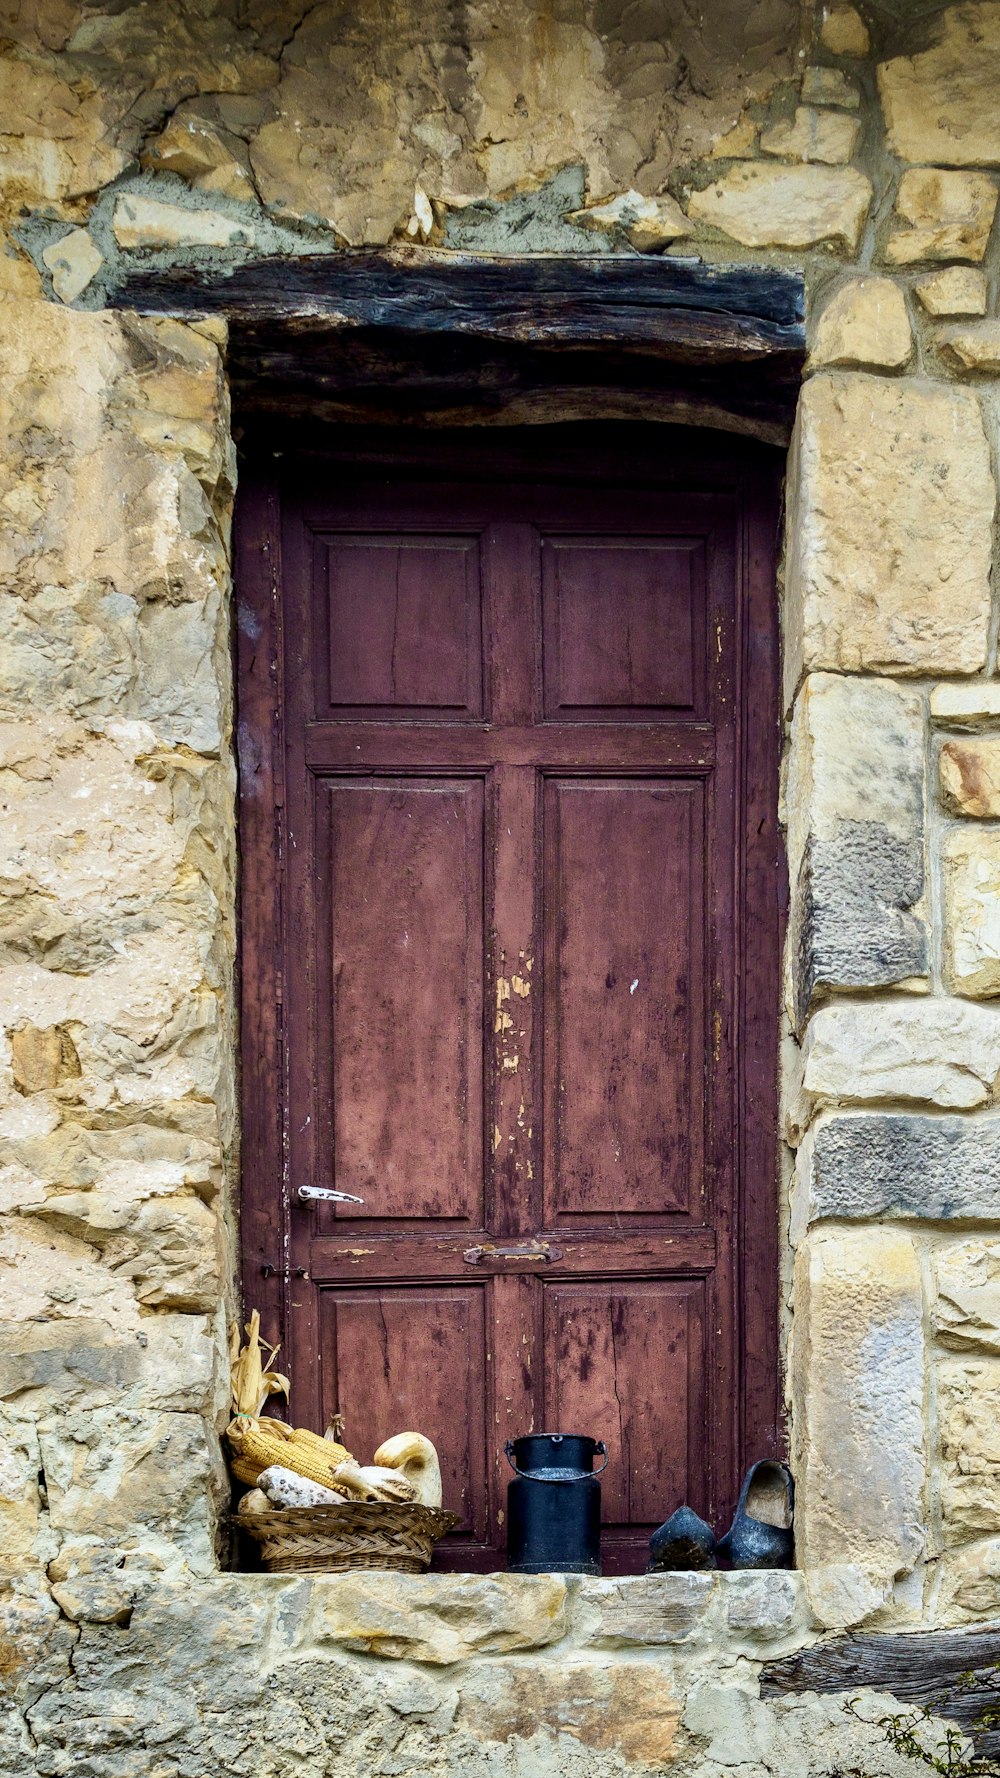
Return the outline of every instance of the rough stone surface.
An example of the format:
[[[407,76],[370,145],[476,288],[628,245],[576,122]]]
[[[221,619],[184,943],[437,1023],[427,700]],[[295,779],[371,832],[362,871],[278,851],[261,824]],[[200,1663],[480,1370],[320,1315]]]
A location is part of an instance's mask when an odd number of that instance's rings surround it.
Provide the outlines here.
[[[559,1640],[566,1630],[566,1585],[560,1576],[397,1576],[390,1606],[382,1575],[347,1574],[335,1589],[324,1593],[309,1632],[318,1646],[448,1666],[473,1654],[496,1654],[540,1648]]]
[[[868,179],[855,168],[829,168],[818,165],[785,166],[745,163],[732,166],[717,182],[691,195],[688,206],[689,218],[709,224],[744,246],[800,248],[824,242],[839,244],[849,250],[856,248],[873,195]]]
[[[72,303],[91,282],[103,263],[103,256],[88,232],[83,229],[74,229],[43,251],[42,258],[51,275],[53,289],[57,297],[65,303]]]
[[[833,54],[860,58],[867,55],[870,43],[868,30],[860,14],[853,5],[835,3],[823,6],[821,30],[821,40],[824,47]]]
[[[922,168],[906,170],[900,182],[895,211],[898,224],[890,235],[886,248],[887,258],[895,265],[908,265],[924,261],[959,259],[980,262],[984,257],[996,209],[998,195],[996,181],[984,174]]]
[[[878,77],[891,150],[906,161],[956,166],[1000,165],[1000,120],[994,100],[1000,76],[1000,14],[993,0],[970,0],[946,9],[935,30],[931,45],[914,54],[897,56],[879,66]]]
[[[686,1641],[704,1630],[705,1617],[720,1587],[716,1573],[655,1574],[622,1582],[613,1579],[584,1581],[580,1591],[581,1614],[590,1622],[589,1641],[607,1647],[652,1646]]]
[[[252,227],[218,211],[191,208],[146,197],[136,192],[120,196],[115,207],[113,225],[115,238],[119,246],[128,250],[184,246],[210,248],[253,245],[255,237]]]
[[[861,95],[858,83],[840,69],[823,66],[814,66],[807,69],[803,75],[801,93],[802,100],[808,104],[837,106],[856,111],[860,108]]]
[[[212,107],[192,101],[178,107],[161,133],[150,142],[142,157],[144,166],[178,175],[190,183],[195,190],[218,192],[235,200],[252,201],[256,196],[246,143],[224,125]]]
[[[959,326],[955,325],[941,329],[936,336],[936,344],[946,361],[963,372],[996,375],[1000,370],[1000,321],[992,318]]]
[[[911,1239],[893,1230],[874,1230],[814,1234],[799,1252],[796,1263],[797,1309],[792,1351],[796,1459],[800,1490],[795,1521],[798,1560],[809,1568],[843,1561],[845,1552],[876,1581],[907,1573],[923,1554],[925,1509],[923,1298],[919,1263]]]
[[[795,706],[785,793],[791,894],[788,958],[791,1006],[796,1024],[801,1027],[817,989],[864,988],[922,982],[928,967],[927,929],[924,911],[923,715],[920,697],[892,682],[816,674],[805,681]]]
[[[800,1608],[801,1590],[798,1576],[772,1573],[765,1575],[744,1573],[735,1575],[726,1592],[727,1625],[730,1629],[764,1641],[771,1641],[783,1637],[793,1626]]]
[[[954,1244],[936,1254],[933,1326],[938,1340],[947,1347],[962,1351],[1000,1356],[1000,1243],[978,1239]]]
[[[994,1092],[1000,1070],[1000,1010],[947,1000],[912,998],[880,1002],[867,1000],[825,1006],[812,1015],[802,1044],[800,1102],[796,1122],[801,1130],[815,1110],[839,1103],[862,1103],[883,1100],[914,1101],[949,1109],[969,1109],[984,1105]]]
[[[845,164],[851,160],[860,137],[860,122],[840,112],[803,105],[796,107],[793,119],[781,121],[761,134],[759,144],[761,152],[772,156],[805,162],[817,162],[832,165]]]
[[[889,1217],[939,1221],[970,1220],[1000,1221],[1000,1117],[989,1114],[974,1118],[860,1111],[824,1117],[801,1148],[796,1170],[796,1199],[793,1209],[793,1236],[810,1221],[825,1217],[873,1220]]]
[[[944,973],[954,991],[973,996],[1000,995],[1000,831],[992,828],[964,828],[947,835],[942,851],[945,914]]]
[[[975,267],[953,266],[931,273],[917,281],[915,288],[921,305],[933,317],[964,315],[981,316],[986,313],[988,292],[985,275]]]
[[[942,1625],[970,1625],[978,1621],[995,1618],[1000,1608],[1000,1538],[990,1538],[956,1551],[945,1551],[938,1563],[939,1584],[936,1605],[936,1620]]]
[[[543,1755],[573,1742],[619,1760],[660,1767],[672,1757],[682,1709],[665,1675],[645,1662],[622,1657],[611,1664],[597,1656],[589,1660],[578,1658],[514,1669],[485,1663],[471,1671],[464,1685],[456,1725],[481,1740],[501,1744],[531,1740]]]
[[[599,205],[569,213],[569,220],[588,230],[606,234],[620,234],[638,251],[653,251],[691,233],[691,228],[678,204],[668,196],[653,199],[645,198],[637,191],[631,190]]]
[[[814,365],[853,365],[901,370],[912,355],[912,335],[903,292],[890,278],[862,277],[842,285],[826,304],[820,316],[810,354]]]
[[[942,746],[939,763],[941,796],[944,807],[952,813],[981,818],[1000,818],[1000,736],[984,736],[973,739],[947,740]]]
[[[981,679],[964,684],[947,682],[934,687],[930,699],[930,711],[932,719],[949,727],[974,730],[1000,720],[1000,682]]]
[[[989,577],[995,493],[981,411],[974,392],[832,371],[811,379],[803,389],[791,470],[790,555],[787,574],[786,675],[792,689],[802,669],[831,668],[842,671],[975,672],[984,665],[989,619]]]
[[[942,1509],[945,1543],[953,1545],[1000,1533],[1000,1362],[993,1360],[943,1363],[936,1368],[942,1469]]]

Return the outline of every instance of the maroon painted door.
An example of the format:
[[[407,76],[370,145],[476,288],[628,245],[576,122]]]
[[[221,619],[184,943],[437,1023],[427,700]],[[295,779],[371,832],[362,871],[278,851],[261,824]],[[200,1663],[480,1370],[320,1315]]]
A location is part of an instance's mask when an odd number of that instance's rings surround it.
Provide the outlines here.
[[[284,1074],[285,1357],[293,1378],[292,1417],[319,1427],[338,1409],[363,1460],[388,1433],[416,1426],[439,1445],[447,1501],[464,1519],[444,1559],[455,1566],[494,1567],[504,1552],[505,1440],[533,1428],[593,1433],[610,1448],[604,1487],[606,1572],[643,1567],[649,1531],[684,1499],[723,1525],[743,1459],[774,1445],[774,1288],[747,1268],[772,1261],[775,1208],[772,1086],[777,1050],[774,654],[768,501],[731,473],[721,486],[620,485],[555,479],[543,462],[484,479],[470,438],[470,478],[348,472],[266,489],[243,519],[243,680],[246,945],[247,1141],[254,1143],[245,1220],[248,1305],[282,1286],[278,1177],[259,1178],[273,1139],[267,1054]],[[364,1205],[299,1204],[303,1183],[357,1195]],[[260,672],[271,634],[277,687]]]

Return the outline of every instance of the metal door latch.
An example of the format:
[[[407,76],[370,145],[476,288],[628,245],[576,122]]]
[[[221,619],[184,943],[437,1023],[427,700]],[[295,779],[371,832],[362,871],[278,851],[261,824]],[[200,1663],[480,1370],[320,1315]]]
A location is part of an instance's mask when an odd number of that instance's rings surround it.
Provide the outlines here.
[[[306,1204],[314,1201],[331,1202],[345,1202],[359,1204],[364,1202],[363,1198],[333,1189],[303,1185],[298,1188],[297,1196],[300,1203]]]

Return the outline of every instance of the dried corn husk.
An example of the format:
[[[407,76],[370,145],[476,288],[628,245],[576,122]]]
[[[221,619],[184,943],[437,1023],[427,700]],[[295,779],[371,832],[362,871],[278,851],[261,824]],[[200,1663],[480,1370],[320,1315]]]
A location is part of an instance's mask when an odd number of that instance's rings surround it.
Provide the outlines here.
[[[402,1474],[391,1468],[381,1468],[373,1466],[360,1466],[351,1460],[341,1464],[334,1472],[334,1487],[355,1501],[403,1503],[414,1501],[415,1488]]]
[[[288,1468],[325,1487],[334,1487],[333,1473],[340,1464],[354,1461],[343,1445],[303,1429],[294,1429],[272,1418],[258,1419],[245,1414],[232,1421],[225,1434],[232,1450],[231,1467],[236,1479],[249,1485],[255,1484],[261,1472],[275,1464]]]
[[[268,1349],[266,1358],[262,1358],[259,1335],[260,1315],[255,1309],[245,1327],[247,1345],[240,1349],[238,1330],[233,1328],[230,1345],[232,1392],[232,1413],[259,1417],[267,1400],[271,1395],[282,1394],[287,1398],[289,1391],[289,1379],[271,1368],[279,1349],[276,1345]]]

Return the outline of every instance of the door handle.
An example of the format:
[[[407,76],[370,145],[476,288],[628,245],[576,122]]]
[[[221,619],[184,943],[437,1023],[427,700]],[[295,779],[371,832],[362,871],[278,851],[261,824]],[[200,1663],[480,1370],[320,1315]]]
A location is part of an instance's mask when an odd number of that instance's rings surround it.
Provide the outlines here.
[[[546,1262],[557,1261],[563,1257],[563,1250],[546,1242],[525,1241],[506,1244],[485,1244],[464,1250],[463,1257],[466,1264],[476,1265],[491,1261],[524,1260]]]
[[[301,1185],[298,1189],[297,1196],[300,1203],[307,1204],[315,1201],[326,1202],[345,1202],[359,1204],[364,1204],[363,1198],[333,1189]]]

